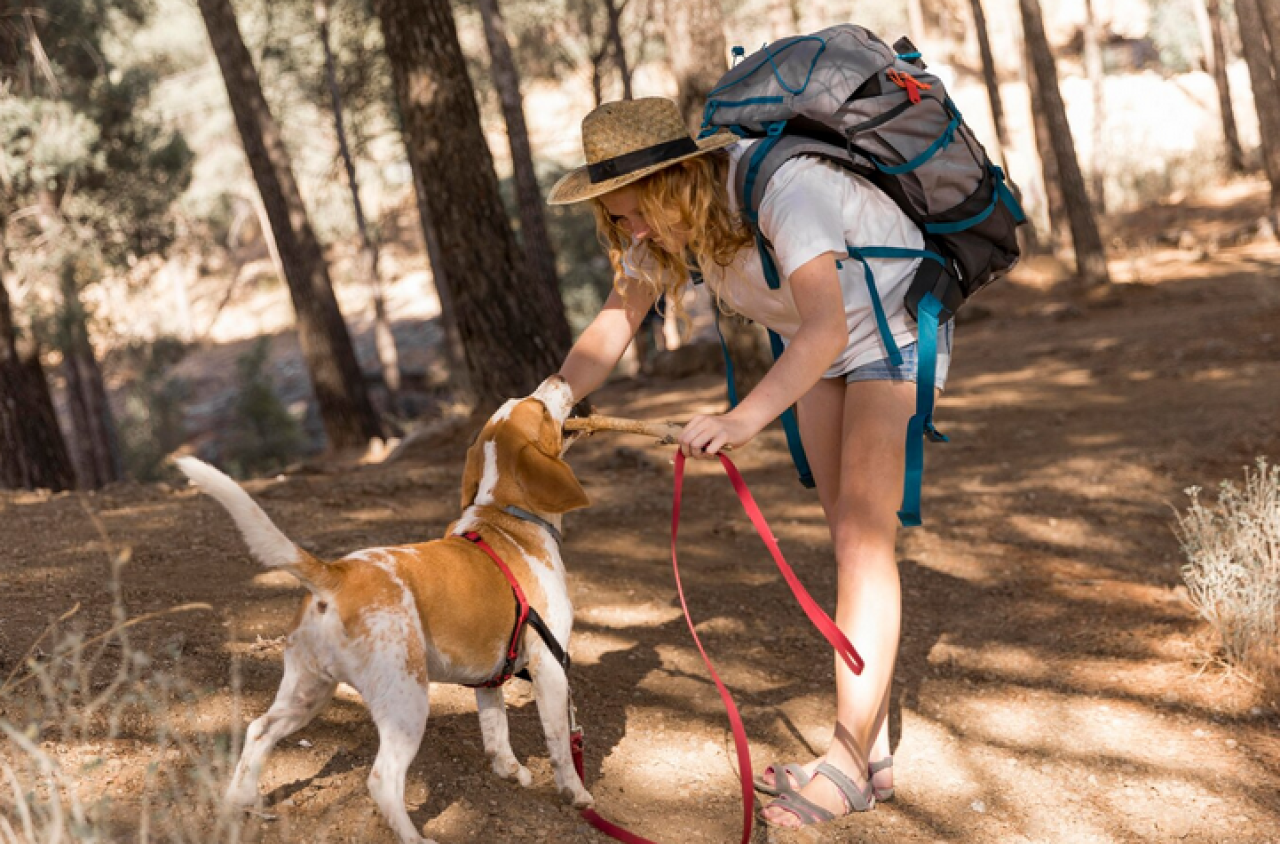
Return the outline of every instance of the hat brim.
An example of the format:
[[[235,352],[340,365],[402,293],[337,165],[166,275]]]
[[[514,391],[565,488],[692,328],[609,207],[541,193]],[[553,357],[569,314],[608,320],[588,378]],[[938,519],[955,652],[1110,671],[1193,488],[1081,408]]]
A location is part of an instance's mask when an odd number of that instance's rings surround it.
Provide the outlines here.
[[[737,142],[740,138],[731,132],[725,131],[696,141],[698,148],[696,152],[677,157],[600,182],[592,183],[585,165],[567,173],[552,188],[547,199],[548,205],[563,205],[576,203],[603,195],[635,182],[653,173],[677,163],[715,150],[722,149]]]

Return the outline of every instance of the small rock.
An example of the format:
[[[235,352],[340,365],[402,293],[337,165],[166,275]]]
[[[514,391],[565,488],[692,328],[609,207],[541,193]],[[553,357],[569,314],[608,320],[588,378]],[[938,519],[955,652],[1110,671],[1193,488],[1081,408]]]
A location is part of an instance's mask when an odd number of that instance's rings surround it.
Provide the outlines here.
[[[984,802],[980,800],[974,800],[970,806],[971,810],[978,813],[986,813],[986,807]]]
[[[301,747],[306,748],[310,748],[314,745],[309,740],[305,739],[301,739],[298,743]]]
[[[1238,743],[1235,739],[1227,739],[1225,743],[1227,747],[1232,748],[1237,747]]]

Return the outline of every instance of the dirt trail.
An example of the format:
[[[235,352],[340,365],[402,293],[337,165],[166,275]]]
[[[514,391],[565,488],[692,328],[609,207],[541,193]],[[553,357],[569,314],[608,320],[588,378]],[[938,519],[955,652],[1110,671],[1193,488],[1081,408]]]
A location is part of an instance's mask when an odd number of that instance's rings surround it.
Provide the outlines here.
[[[757,834],[758,841],[1083,842],[1280,842],[1280,714],[1256,688],[1204,661],[1212,645],[1179,586],[1180,552],[1170,526],[1190,484],[1211,488],[1262,454],[1280,460],[1280,247],[1232,247],[1196,263],[1187,252],[1146,250],[1116,264],[1135,281],[1090,294],[1071,291],[1050,263],[1033,263],[981,299],[986,318],[960,326],[952,380],[937,418],[954,442],[928,450],[924,527],[904,534],[899,545],[906,618],[892,713],[898,800],[816,832]],[[570,454],[595,506],[569,519],[565,554],[577,613],[574,690],[588,738],[588,783],[603,813],[660,842],[736,842],[740,811],[728,724],[679,614],[669,573],[668,538],[671,477],[668,455],[637,439],[596,436]],[[52,616],[80,600],[82,622],[97,630],[110,624],[106,556],[86,508],[98,514],[113,540],[132,547],[123,593],[133,614],[206,600],[215,611],[168,618],[137,628],[136,644],[175,656],[204,692],[183,715],[191,728],[213,733],[234,729],[266,708],[280,678],[280,641],[300,594],[250,561],[223,512],[185,488],[125,485],[94,494],[0,496],[0,569],[7,592],[0,621],[0,673],[6,673]],[[688,480],[680,557],[699,630],[743,710],[756,764],[803,759],[823,748],[832,704],[832,658],[789,596],[715,465],[697,465]],[[519,683],[509,693],[515,750],[535,774],[527,792],[489,774],[469,691],[433,689],[431,719],[407,789],[412,818],[441,842],[604,842],[556,799],[534,706]],[[422,458],[334,475],[299,475],[249,486],[287,533],[321,556],[439,535],[456,513],[464,440]],[[250,840],[392,842],[363,785],[377,745],[373,725],[356,699],[342,695],[314,724],[284,742],[262,776],[267,805],[278,819],[254,823]],[[817,501],[794,482],[780,431],[769,431],[738,460],[789,559],[814,595],[830,609],[834,575]],[[602,412],[652,419],[680,418],[723,401],[718,377],[616,384],[598,396]],[[113,798],[124,820],[136,809],[150,725],[132,722],[116,741],[63,748],[68,760],[102,753],[118,763],[86,773],[86,789]],[[235,720],[228,682],[234,656],[241,666],[244,717]]]

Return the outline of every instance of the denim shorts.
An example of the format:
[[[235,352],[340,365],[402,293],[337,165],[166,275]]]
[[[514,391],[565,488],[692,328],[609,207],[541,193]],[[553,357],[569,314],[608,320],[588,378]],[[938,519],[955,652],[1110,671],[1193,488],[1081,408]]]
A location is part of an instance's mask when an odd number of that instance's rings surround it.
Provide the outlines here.
[[[858,366],[843,376],[847,383],[866,381],[902,381],[913,382],[917,381],[918,365],[918,343],[913,343],[899,348],[904,362],[897,367],[886,358]],[[953,323],[949,321],[939,328],[939,343],[935,382],[936,388],[940,390],[944,388],[948,373],[952,347]]]

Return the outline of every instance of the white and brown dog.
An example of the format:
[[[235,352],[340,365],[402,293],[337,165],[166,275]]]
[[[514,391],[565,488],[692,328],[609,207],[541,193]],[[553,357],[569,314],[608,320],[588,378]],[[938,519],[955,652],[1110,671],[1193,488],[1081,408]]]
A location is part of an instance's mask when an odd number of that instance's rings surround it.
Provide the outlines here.
[[[416,545],[365,549],[329,563],[315,558],[289,540],[236,482],[193,457],[177,460],[182,472],[229,511],[255,556],[265,565],[293,573],[308,590],[286,640],[283,680],[269,712],[251,723],[226,799],[233,805],[252,806],[258,799],[258,780],[265,758],[278,741],[308,724],[328,703],[339,681],[359,691],[377,724],[380,747],[367,783],[372,796],[402,842],[425,843],[408,815],[403,798],[407,768],[418,750],[428,715],[428,683],[438,682],[476,685],[510,670],[529,670],[558,790],[578,808],[592,803],[572,763],[567,675],[544,641],[526,627],[514,665],[506,665],[514,615],[513,588],[484,550],[461,534],[478,533],[506,564],[560,646],[568,648],[573,615],[558,543],[559,515],[590,503],[564,459],[562,427],[573,401],[565,381],[554,375],[527,399],[509,401],[490,418],[467,454],[462,489],[463,516],[449,527],[446,538]],[[511,750],[502,688],[475,689],[484,746],[496,773],[528,787],[532,777]]]

